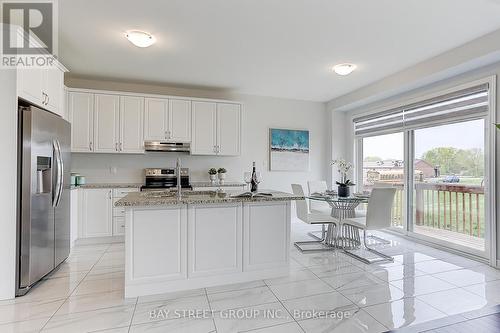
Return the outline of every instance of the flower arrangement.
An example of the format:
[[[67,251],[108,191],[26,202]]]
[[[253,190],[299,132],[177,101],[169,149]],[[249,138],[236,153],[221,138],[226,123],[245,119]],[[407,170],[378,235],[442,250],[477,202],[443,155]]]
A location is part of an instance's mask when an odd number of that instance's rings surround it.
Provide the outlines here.
[[[352,169],[353,166],[352,163],[348,162],[344,159],[337,159],[330,162],[333,167],[335,164],[340,175],[340,180],[335,183],[340,187],[354,186],[355,184],[349,179],[347,177],[348,172]]]
[[[218,172],[216,168],[210,168],[208,172],[209,175],[216,175]]]
[[[222,174],[222,173],[226,173],[228,171],[226,169],[221,167],[221,169],[220,167],[217,171],[217,173]]]

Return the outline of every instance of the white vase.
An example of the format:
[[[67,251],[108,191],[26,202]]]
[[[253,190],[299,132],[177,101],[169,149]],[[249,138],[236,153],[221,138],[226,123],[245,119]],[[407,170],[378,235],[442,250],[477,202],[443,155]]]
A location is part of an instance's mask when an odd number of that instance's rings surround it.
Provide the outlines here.
[[[210,176],[210,179],[211,183],[215,183],[217,178],[216,179],[217,175],[213,174],[208,175]]]
[[[226,177],[226,173],[218,173],[219,183],[222,183],[220,184],[224,183]]]

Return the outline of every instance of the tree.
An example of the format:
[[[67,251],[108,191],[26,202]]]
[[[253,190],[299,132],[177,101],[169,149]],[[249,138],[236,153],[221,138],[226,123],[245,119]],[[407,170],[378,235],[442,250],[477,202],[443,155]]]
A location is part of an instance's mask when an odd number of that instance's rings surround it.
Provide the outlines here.
[[[382,161],[382,158],[377,156],[368,156],[364,158],[364,162],[375,162]]]
[[[441,174],[446,175],[457,174],[478,177],[484,176],[484,154],[483,150],[478,148],[466,149],[459,149],[451,147],[439,147],[429,150],[423,154],[421,159],[424,160],[434,166],[439,166]]]

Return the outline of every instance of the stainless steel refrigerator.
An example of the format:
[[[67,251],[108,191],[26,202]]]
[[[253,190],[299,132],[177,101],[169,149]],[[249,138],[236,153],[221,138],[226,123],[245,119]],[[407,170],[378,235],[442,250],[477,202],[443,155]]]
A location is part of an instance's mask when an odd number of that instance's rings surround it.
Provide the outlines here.
[[[18,251],[17,276],[17,295],[25,295],[33,285],[50,272],[68,257],[70,249],[70,165],[71,125],[59,116],[33,106],[20,106],[19,110],[18,175],[18,233],[17,237]]]

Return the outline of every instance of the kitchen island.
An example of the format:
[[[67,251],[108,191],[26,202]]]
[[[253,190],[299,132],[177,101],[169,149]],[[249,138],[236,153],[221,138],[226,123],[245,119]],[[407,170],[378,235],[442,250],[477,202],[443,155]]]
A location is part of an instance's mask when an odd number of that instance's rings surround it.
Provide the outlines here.
[[[192,191],[183,191],[180,198],[171,192],[151,192],[131,193],[117,202],[116,206],[125,207],[126,224],[125,231],[125,297],[132,297],[156,294],[271,278],[287,275],[289,266],[290,222],[291,201],[304,198],[287,193],[275,191],[267,191],[273,196],[247,198],[235,197],[236,192]]]

